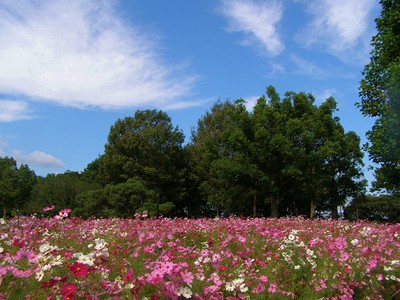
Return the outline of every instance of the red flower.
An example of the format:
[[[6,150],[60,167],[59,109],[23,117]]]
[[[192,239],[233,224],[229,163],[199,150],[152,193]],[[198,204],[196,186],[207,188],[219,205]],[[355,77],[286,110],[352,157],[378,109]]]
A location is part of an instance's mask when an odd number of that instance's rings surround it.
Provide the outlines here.
[[[77,290],[76,286],[72,284],[67,283],[62,286],[62,290],[61,291],[64,296],[66,296],[70,295],[75,292],[77,291]],[[69,297],[68,299],[70,299]],[[64,297],[63,298],[64,300]]]
[[[89,271],[86,264],[83,264],[78,262],[74,262],[69,268],[72,272],[74,276],[83,277],[87,277]]]

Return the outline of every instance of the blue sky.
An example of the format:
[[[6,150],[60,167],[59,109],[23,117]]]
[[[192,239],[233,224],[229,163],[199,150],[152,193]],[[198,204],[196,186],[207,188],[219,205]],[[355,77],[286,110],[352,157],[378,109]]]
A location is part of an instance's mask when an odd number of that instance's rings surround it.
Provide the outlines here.
[[[39,175],[71,171],[83,171],[87,164],[103,153],[109,130],[118,118],[132,116],[137,109],[160,109],[166,111],[189,141],[191,129],[216,100],[244,98],[250,110],[256,98],[264,94],[266,86],[273,85],[282,95],[286,90],[312,92],[317,99],[317,104],[332,95],[340,106],[338,114],[346,131],[354,130],[365,143],[365,132],[373,125],[373,120],[362,116],[354,104],[358,101],[358,88],[364,65],[369,62],[370,41],[375,32],[374,20],[381,10],[377,0],[192,0],[155,1],[135,0],[0,0],[0,156],[12,156],[20,163],[25,163]],[[365,167],[367,180],[372,177]]]

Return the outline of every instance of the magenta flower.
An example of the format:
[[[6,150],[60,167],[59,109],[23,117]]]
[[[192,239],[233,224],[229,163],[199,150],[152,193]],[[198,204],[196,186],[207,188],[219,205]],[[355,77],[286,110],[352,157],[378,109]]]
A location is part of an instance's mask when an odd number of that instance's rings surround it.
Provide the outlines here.
[[[75,276],[80,277],[87,277],[89,272],[89,269],[88,269],[86,264],[81,263],[77,262],[74,262],[69,268]]]
[[[62,287],[62,290],[61,291],[63,295],[67,295],[66,296],[71,294],[77,291],[77,287],[74,285],[69,283],[65,283]]]

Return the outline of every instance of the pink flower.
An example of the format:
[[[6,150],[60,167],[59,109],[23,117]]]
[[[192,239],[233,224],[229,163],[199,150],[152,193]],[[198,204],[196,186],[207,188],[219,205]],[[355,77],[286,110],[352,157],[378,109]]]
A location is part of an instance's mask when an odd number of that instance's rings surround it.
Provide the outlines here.
[[[24,271],[23,270],[19,270],[16,268],[15,267],[12,271],[13,276],[21,278],[27,278],[33,274],[33,271],[29,269]]]
[[[184,282],[190,285],[193,281],[194,278],[193,274],[189,271],[185,270],[184,272],[181,272],[181,277]]]
[[[68,217],[69,214],[72,210],[68,208],[64,209],[59,212],[59,216],[62,218],[64,218]]]
[[[149,274],[145,274],[146,280],[149,283],[153,285],[155,285],[161,283],[163,280],[163,276],[164,274],[159,271],[161,270],[154,270]]]
[[[203,291],[205,295],[212,294],[218,291],[219,290],[219,286],[213,285],[207,287],[203,287]]]
[[[257,294],[264,292],[266,288],[264,284],[260,283],[252,290],[252,293]]]
[[[275,283],[271,283],[269,289],[268,287],[268,292],[271,293],[276,293],[277,291],[276,286],[277,288],[277,284]]]
[[[44,207],[43,210],[45,212],[53,210],[55,207],[56,206],[52,205],[48,207]]]

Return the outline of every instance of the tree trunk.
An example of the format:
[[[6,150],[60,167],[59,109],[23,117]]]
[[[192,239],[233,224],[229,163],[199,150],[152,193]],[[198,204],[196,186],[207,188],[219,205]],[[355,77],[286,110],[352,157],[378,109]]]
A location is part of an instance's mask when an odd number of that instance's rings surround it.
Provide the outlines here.
[[[316,208],[316,200],[314,196],[314,194],[311,198],[310,207],[310,217],[311,219],[315,218]]]
[[[278,198],[272,198],[271,201],[271,217],[274,218],[278,218],[279,216],[279,210],[278,212],[279,206],[279,202],[280,202]]]
[[[338,219],[339,215],[338,214],[338,206],[334,204],[332,204],[332,218],[334,219]]]
[[[256,217],[257,215],[257,197],[256,193],[254,193],[253,200],[253,217]]]

